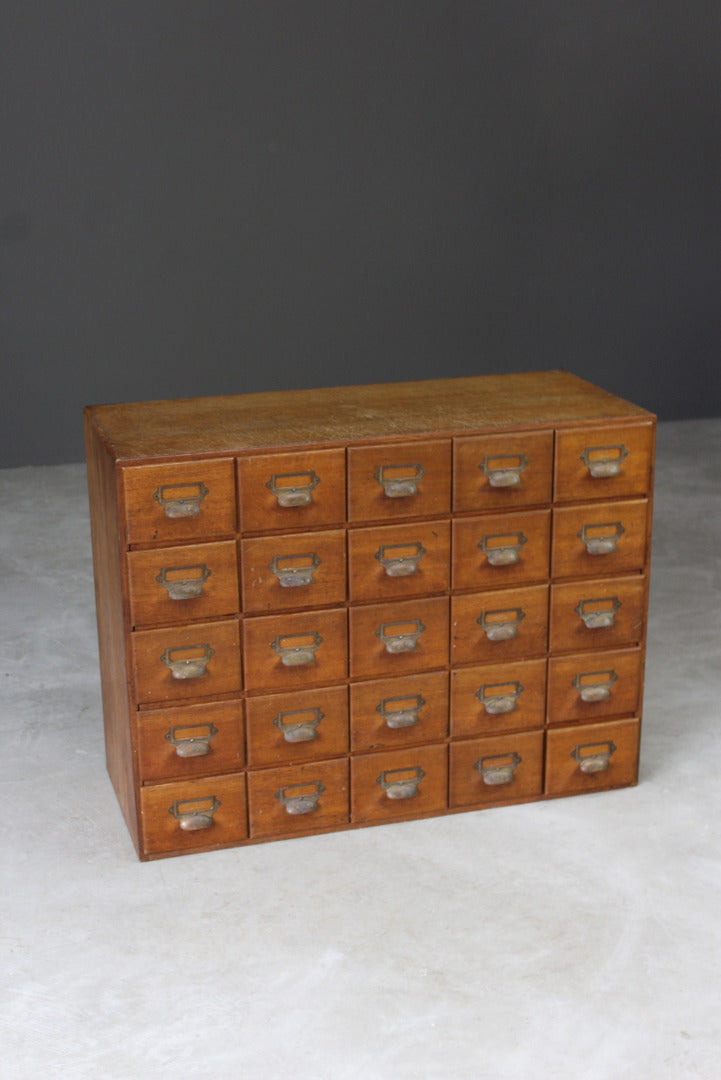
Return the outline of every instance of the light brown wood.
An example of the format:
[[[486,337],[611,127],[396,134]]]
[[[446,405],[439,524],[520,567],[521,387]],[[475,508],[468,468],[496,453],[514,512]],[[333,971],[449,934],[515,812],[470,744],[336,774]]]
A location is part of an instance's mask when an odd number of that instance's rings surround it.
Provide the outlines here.
[[[146,856],[196,850],[233,845],[244,840],[248,836],[245,792],[246,778],[242,772],[227,776],[216,776],[143,787],[140,792],[142,822],[143,852]],[[185,830],[181,825],[182,818],[175,815],[196,810],[210,812],[217,801],[218,807],[212,814],[208,827],[190,831]]]
[[[456,742],[450,748],[450,803],[452,807],[471,806],[482,807],[541,795],[543,788],[543,732],[520,732]],[[488,782],[495,777],[501,777],[501,782]]]
[[[247,725],[248,761],[250,767],[286,764],[307,760],[317,760],[347,754],[349,745],[348,692],[345,686],[316,688],[292,693],[248,698],[246,705]]]
[[[420,442],[384,443],[372,446],[352,447],[348,450],[348,515],[350,521],[397,520],[402,518],[446,514],[450,511],[451,440],[429,440]],[[399,494],[408,489],[411,494]]]
[[[639,707],[643,674],[643,655],[640,647],[615,651],[610,650],[550,658],[548,670],[548,700],[547,721],[549,725],[579,721],[592,722],[608,716],[635,715]],[[582,696],[584,689],[588,700]],[[606,698],[597,696],[608,693]]]
[[[348,761],[347,758],[248,772],[248,798],[251,836],[255,839],[264,839],[318,831],[348,823],[349,817]],[[293,813],[294,800],[306,799],[310,801],[316,795],[318,800],[302,813]]]
[[[246,613],[262,613],[300,608],[342,604],[346,598],[346,539],[344,530],[324,530],[241,540],[241,571],[244,609]],[[303,580],[303,584],[282,584],[295,579]]]
[[[244,655],[245,685],[247,690],[275,692],[298,690],[346,678],[348,647],[346,610],[334,609],[248,618],[244,623]],[[309,654],[308,662],[296,665],[283,663],[284,649],[293,650],[300,649]]]
[[[636,784],[638,768],[639,720],[634,718],[597,724],[578,725],[568,728],[563,727],[550,730],[547,735],[546,771],[545,792],[551,795],[575,794]],[[609,754],[606,768],[598,772],[584,772],[581,764],[594,754]]]
[[[122,496],[125,509],[125,531],[128,544],[155,541],[169,543],[208,539],[233,534],[236,527],[235,487],[232,460],[211,460],[130,466],[122,470]],[[182,514],[179,503],[195,509],[196,513]],[[169,516],[179,512],[182,516]]]
[[[350,687],[351,735],[351,748],[355,751],[369,751],[383,749],[394,749],[405,746],[443,740],[448,733],[449,699],[448,676],[444,670],[407,676],[356,683]]]
[[[294,453],[256,455],[238,460],[240,512],[241,526],[244,532],[267,532],[275,530],[293,531],[342,523],[346,516],[345,453],[341,450],[309,450],[305,448]],[[298,489],[298,499],[307,497],[309,501],[296,504],[290,496],[290,488]]]
[[[649,494],[651,488],[654,429],[651,423],[632,426],[617,425],[598,428],[563,431],[558,433],[555,463],[555,499],[562,502],[601,499],[609,500],[624,496]],[[605,458],[619,458],[617,475],[594,477],[582,457],[587,451],[596,463]]]
[[[357,756],[351,759],[351,816],[355,823],[366,823],[397,820],[441,812],[447,805],[447,749],[445,745],[427,745]],[[411,792],[403,797],[392,797],[394,791]]]
[[[239,693],[242,687],[241,673],[239,625],[234,619],[224,621],[174,626],[160,629],[135,631],[132,638],[133,671],[137,703],[141,705],[190,703],[207,697]],[[170,663],[182,664],[191,660],[203,661],[208,656],[204,671],[192,677],[180,678],[175,676]]]
[[[569,583],[551,585],[550,632],[550,648],[552,652],[567,652],[585,649],[596,650],[634,644],[642,641],[645,627],[646,581],[640,574],[621,577],[585,579]],[[590,625],[592,614],[595,610],[613,619],[611,625]]]
[[[541,655],[546,653],[548,612],[548,585],[534,585],[505,590],[496,590],[451,597],[451,634],[452,662],[457,664],[487,662],[499,663]],[[513,630],[513,636],[503,637],[505,626]]]
[[[444,666],[448,664],[448,601],[444,596],[418,600],[406,600],[350,609],[349,648],[351,676],[361,678],[408,675],[413,672]],[[406,651],[393,651],[395,638],[403,638],[415,644]]]
[[[551,528],[551,510],[540,510],[478,516],[453,520],[453,586],[458,589],[493,589],[511,587],[530,582],[548,580],[549,572]],[[503,561],[515,556],[516,562]]]
[[[387,599],[399,599],[448,591],[450,586],[451,558],[450,523],[446,520],[436,520],[429,522],[418,522],[350,529],[348,533],[349,593],[351,601],[375,601]],[[403,569],[412,569],[411,573],[397,574],[398,564]]]
[[[553,510],[553,577],[595,576],[601,574],[620,574],[643,569],[647,561],[648,499],[597,502],[559,508]]]
[[[546,659],[520,660],[509,663],[460,668],[451,672],[451,734],[456,737],[486,735],[504,731],[543,727],[546,702]],[[508,711],[497,711],[510,707]]]
[[[243,703],[240,699],[179,707],[142,710],[136,713],[137,737],[139,760],[139,776],[143,783],[208,776],[236,771],[244,767]],[[194,755],[190,753],[194,740],[196,750],[208,746],[207,753]]]
[[[167,623],[187,622],[234,614],[239,611],[240,602],[239,597],[236,546],[233,540],[207,544],[187,545],[131,551],[127,553],[130,615],[133,628],[140,628]],[[188,597],[182,595],[182,582],[199,591],[199,595]]]
[[[504,511],[521,506],[550,503],[552,488],[553,431],[460,437],[454,440],[454,487],[453,506],[455,511]],[[517,473],[518,483],[500,486],[494,486],[494,474],[510,471]]]

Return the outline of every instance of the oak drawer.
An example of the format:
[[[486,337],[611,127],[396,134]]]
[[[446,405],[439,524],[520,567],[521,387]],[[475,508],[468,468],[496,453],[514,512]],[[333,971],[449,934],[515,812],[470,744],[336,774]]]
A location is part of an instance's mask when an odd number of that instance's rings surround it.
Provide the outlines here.
[[[240,632],[237,619],[159,629],[135,631],[131,636],[131,644],[136,700],[138,704],[190,702],[198,698],[237,693],[241,688]]]
[[[353,677],[374,677],[409,674],[418,671],[445,666],[448,662],[448,601],[446,597],[431,598],[365,606],[349,609],[350,672]]]
[[[466,436],[454,438],[454,454],[453,507],[455,511],[496,510],[550,503],[552,490],[553,431],[519,432]]]
[[[141,710],[136,715],[137,740],[140,778],[144,782],[203,776],[236,771],[244,766],[243,707],[241,700],[233,700],[172,708]]]
[[[550,730],[547,735],[545,791],[550,795],[566,795],[629,785],[637,783],[640,723],[637,718],[595,724],[586,724]]]
[[[614,648],[641,642],[644,632],[645,610],[645,578],[639,574],[624,577],[591,579],[551,585],[550,628],[550,648],[552,652],[567,652],[585,649]]]
[[[288,534],[241,540],[241,570],[244,610],[252,613],[344,603],[346,594],[346,571],[345,534],[343,530],[321,530],[316,532]]]
[[[348,448],[348,504],[350,521],[393,519],[412,516],[417,517],[448,513],[450,509],[451,440],[435,440],[385,443],[371,446],[353,447]]]
[[[643,569],[647,559],[647,530],[648,500],[634,500],[595,502],[577,506],[558,508],[553,511],[553,547],[552,576],[556,578],[609,573],[617,574]]]
[[[232,535],[236,526],[234,468],[232,459],[209,459],[195,461],[127,466],[121,470],[126,540],[128,544],[153,541],[172,542],[209,539],[217,536]]]
[[[336,681],[346,677],[348,640],[346,610],[333,609],[247,618],[244,623],[244,658],[246,689],[251,690],[288,691]]]
[[[390,749],[420,742],[430,742],[444,739],[448,732],[448,708],[449,694],[447,673],[435,671],[415,675],[357,683],[350,687],[351,750],[369,751],[384,748]]]
[[[450,807],[475,806],[479,807],[541,795],[543,788],[543,731],[507,734],[455,742],[450,746]]]
[[[150,855],[235,844],[247,839],[246,785],[244,773],[213,777],[142,787],[140,793],[142,841],[144,853]]]
[[[543,727],[546,702],[546,659],[537,659],[462,668],[451,671],[451,733],[453,737],[488,734],[508,730]]]
[[[451,633],[452,661],[456,663],[503,662],[540,655],[546,652],[548,617],[548,585],[537,585],[451,597]]]
[[[272,530],[303,530],[310,527],[339,524],[346,520],[345,453],[343,449],[299,450],[292,453],[262,454],[240,458],[238,462],[240,514],[241,525],[243,532],[266,532]]]
[[[457,589],[505,588],[525,582],[547,580],[549,576],[551,513],[547,510],[540,510],[458,519],[453,521],[453,587]]]
[[[437,521],[408,524],[350,529],[348,535],[349,581],[349,594],[351,601],[378,600],[396,598],[447,591],[450,583],[451,569],[450,526],[449,521]]]
[[[286,836],[301,832],[313,832],[347,823],[349,818],[348,762],[343,759],[296,765],[248,773],[248,800],[251,838],[265,838]]]
[[[131,621],[134,628],[163,623],[182,622],[233,614],[239,610],[239,600],[236,547],[232,540],[206,544],[188,545],[128,552],[127,556]]]
[[[298,761],[338,756],[348,752],[348,693],[344,686],[248,698],[246,704],[248,761],[250,767],[286,764]]]
[[[652,424],[634,425],[619,425],[562,430],[557,433],[555,467],[554,496],[558,502],[616,498],[620,496],[647,495],[651,490],[654,431]]]
[[[387,821],[439,812],[447,807],[447,749],[445,745],[416,747],[357,756],[351,759],[351,818],[353,822]]]
[[[637,713],[640,705],[643,666],[642,653],[639,648],[586,653],[563,657],[553,657],[549,660],[548,681],[548,724],[555,724],[573,721],[591,721],[608,716]]]

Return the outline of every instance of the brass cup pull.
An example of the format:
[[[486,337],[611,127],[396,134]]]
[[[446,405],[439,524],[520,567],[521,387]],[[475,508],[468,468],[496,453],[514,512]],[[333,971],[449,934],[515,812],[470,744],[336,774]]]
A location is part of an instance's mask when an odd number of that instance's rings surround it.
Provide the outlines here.
[[[418,493],[418,483],[426,473],[423,467],[419,462],[412,464],[388,465],[381,465],[374,475],[379,484],[383,486],[386,497],[397,498],[413,496]]]
[[[425,628],[421,620],[406,621],[381,624],[375,632],[385,646],[386,651],[390,654],[400,654],[410,652],[416,649],[419,639]]]
[[[274,795],[281,803],[289,815],[301,815],[317,811],[320,797],[325,789],[324,785],[319,782],[299,783],[282,786]]]
[[[220,801],[214,796],[177,800],[169,807],[169,811],[178,821],[180,828],[185,831],[195,831],[210,828],[213,824],[213,816],[221,805]]]
[[[516,637],[521,622],[525,616],[525,612],[519,608],[512,609],[500,609],[482,612],[476,621],[482,627],[489,641],[505,641]]]
[[[201,644],[168,648],[162,654],[161,659],[171,670],[173,678],[184,679],[198,678],[207,675],[207,664],[215,652],[208,643]]]
[[[418,793],[419,785],[425,774],[424,770],[419,766],[414,767],[385,770],[376,778],[376,782],[383,788],[387,798],[394,800],[400,800],[415,797]]]
[[[616,611],[622,606],[620,601],[615,597],[607,598],[587,599],[579,601],[574,610],[578,613],[587,628],[592,630],[612,627],[614,625]]]
[[[321,560],[315,552],[308,553],[285,555],[275,555],[268,567],[277,578],[282,587],[298,587],[307,586],[313,583],[313,577],[317,567],[321,564]]]
[[[625,530],[621,522],[609,522],[611,523],[584,524],[577,535],[585,545],[588,553],[592,555],[601,555],[610,554],[616,551],[618,540]]]
[[[324,716],[319,708],[296,710],[280,713],[272,721],[282,734],[286,742],[291,743],[310,741],[317,737],[317,728]]]
[[[518,699],[524,688],[519,681],[514,682],[482,685],[476,692],[476,696],[484,707],[487,714],[494,715],[501,715],[514,711],[517,706]]]
[[[313,491],[320,481],[318,476],[312,469],[304,472],[277,474],[273,474],[266,485],[276,497],[279,506],[289,508],[305,506],[311,503]]]
[[[528,458],[523,454],[513,454],[509,455],[486,455],[478,466],[487,478],[490,486],[496,488],[504,488],[518,486],[521,482],[521,475],[528,465]]]
[[[497,786],[512,783],[515,770],[522,759],[518,753],[513,752],[509,754],[489,755],[482,757],[476,761],[474,766],[481,775],[484,783],[490,786]]]
[[[573,678],[573,685],[578,691],[582,701],[586,703],[595,703],[604,701],[610,698],[612,687],[618,676],[614,670],[579,673]]]
[[[168,518],[185,518],[199,515],[202,501],[210,492],[203,482],[191,482],[193,483],[163,485],[159,486],[152,496],[159,504]]]
[[[406,544],[382,545],[374,555],[384,568],[386,575],[390,577],[402,577],[411,575],[417,572],[421,558],[425,553],[425,549],[420,542]]]
[[[577,745],[571,752],[571,756],[577,761],[581,771],[586,774],[593,774],[604,771],[609,768],[611,756],[617,748],[612,740],[602,742]]]
[[[426,703],[420,694],[411,696],[397,697],[383,699],[376,707],[376,711],[380,713],[389,728],[396,729],[413,726],[418,722],[420,710]]]
[[[316,631],[312,632],[286,635],[278,635],[271,643],[271,647],[280,657],[285,666],[293,667],[307,665],[314,662],[316,650],[324,638]]]
[[[183,758],[195,757],[207,755],[210,751],[212,738],[218,733],[218,729],[211,722],[210,724],[176,727],[171,727],[165,735],[166,740],[175,748],[177,756]]]
[[[161,568],[156,580],[167,590],[169,599],[174,600],[183,600],[196,598],[202,595],[204,585],[211,573],[210,569],[204,563],[186,566]]]
[[[490,534],[482,537],[477,546],[486,556],[489,565],[496,567],[501,567],[519,563],[521,550],[528,538],[520,531],[516,533],[504,534]]]
[[[587,468],[591,477],[600,479],[614,477],[620,474],[623,461],[628,456],[629,450],[622,444],[607,446],[594,446],[586,447],[580,457]]]

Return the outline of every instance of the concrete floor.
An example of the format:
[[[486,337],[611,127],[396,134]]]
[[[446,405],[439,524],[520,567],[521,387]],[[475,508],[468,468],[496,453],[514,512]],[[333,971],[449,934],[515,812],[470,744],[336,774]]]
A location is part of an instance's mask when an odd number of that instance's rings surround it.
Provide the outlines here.
[[[196,1080],[516,1080],[717,1080],[721,1075],[721,723],[721,420],[660,425],[647,683],[639,788],[141,864],[137,861],[105,772],[84,467],[77,465],[0,472],[0,717],[2,736],[2,830],[0,1076],[5,1080]]]

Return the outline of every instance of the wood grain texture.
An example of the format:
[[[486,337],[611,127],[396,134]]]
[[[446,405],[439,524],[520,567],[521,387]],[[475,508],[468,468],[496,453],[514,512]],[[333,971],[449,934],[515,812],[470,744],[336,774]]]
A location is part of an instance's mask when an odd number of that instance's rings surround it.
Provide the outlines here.
[[[404,598],[449,591],[451,575],[451,554],[450,521],[441,521],[404,523],[366,528],[353,528],[348,531],[349,597],[354,602]],[[392,573],[394,561],[403,561],[410,567],[414,567],[413,572],[403,576],[396,576]]]
[[[451,672],[451,733],[454,737],[481,736],[511,730],[543,727],[546,710],[546,659],[531,660],[518,660],[508,663],[459,668]],[[497,701],[507,697],[515,703],[511,711],[497,712]]]
[[[297,608],[318,607],[344,603],[346,598],[346,538],[343,530],[319,530],[314,532],[294,533],[241,540],[241,572],[244,612],[249,613],[266,613]],[[283,585],[282,581],[293,575],[298,576],[304,569],[307,574],[303,584]]]
[[[130,615],[132,625],[139,628],[168,623],[188,622],[235,614],[240,610],[236,543],[231,540],[206,544],[184,545],[128,552],[127,556]],[[184,580],[195,584],[195,588],[200,590],[199,595],[187,598],[172,599],[172,587]]]
[[[482,807],[541,795],[543,788],[543,731],[497,735],[453,743],[450,748],[450,803],[451,807],[468,806]],[[502,783],[487,783],[481,769],[488,769],[491,776],[494,769],[510,765],[509,778]]]
[[[548,669],[548,725],[577,721],[594,722],[605,717],[638,714],[643,678],[643,651],[639,648],[575,654],[571,656],[550,658]],[[581,690],[596,686],[607,687],[608,697],[584,701]]]
[[[447,747],[427,745],[357,756],[351,759],[351,815],[353,821],[362,823],[398,820],[443,811],[448,805]],[[395,784],[406,782],[412,785],[414,779],[419,779],[414,793],[402,798],[391,797]]]
[[[317,688],[285,694],[276,694],[249,698],[246,703],[248,760],[251,767],[287,764],[339,756],[347,753],[349,745],[348,694],[346,686]],[[312,738],[298,740],[292,729],[299,725],[304,728],[306,734],[312,733]]]
[[[549,572],[551,536],[551,514],[549,510],[525,511],[493,514],[453,520],[453,586],[458,589],[494,589],[517,586],[524,583],[548,580]],[[517,561],[509,564],[503,561],[504,550],[516,553]]]
[[[636,784],[638,775],[638,759],[640,724],[638,718],[549,730],[547,734],[546,769],[545,792],[552,795],[574,794]],[[584,772],[574,754],[576,750],[581,758],[599,751],[603,752],[612,749],[606,768],[598,772]]]
[[[351,748],[355,751],[368,751],[382,749],[397,749],[401,747],[446,739],[448,732],[449,698],[448,674],[443,671],[356,683],[350,687],[351,731]],[[397,723],[393,716],[404,711],[415,716],[415,722],[406,726],[390,726]]]
[[[557,578],[606,574],[620,574],[643,569],[647,561],[647,525],[648,499],[604,501],[555,508],[553,512],[553,554],[552,577]],[[613,541],[612,550],[595,551],[593,546],[603,548],[604,541]]]
[[[140,779],[143,783],[194,778],[238,771],[244,767],[243,703],[240,699],[179,707],[141,710],[135,713],[138,746]],[[208,739],[208,753],[197,756],[182,756],[183,740]],[[170,741],[169,736],[177,742]]]

